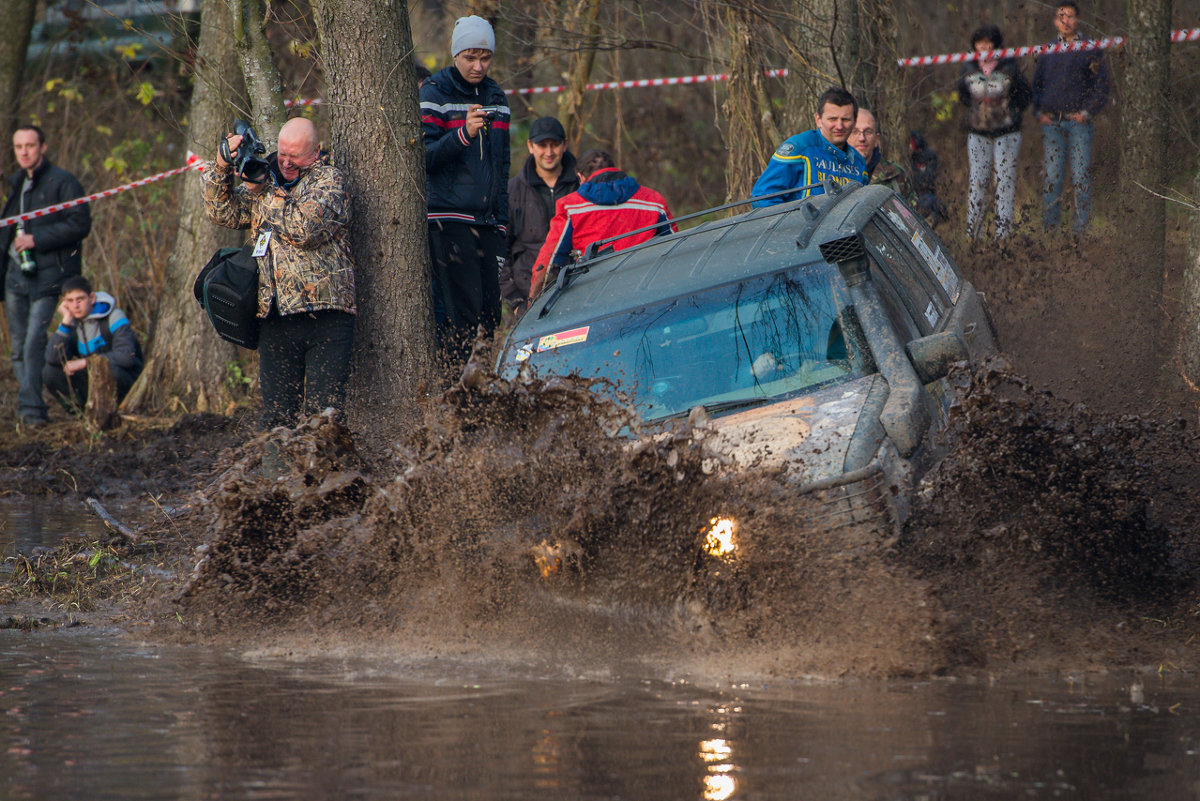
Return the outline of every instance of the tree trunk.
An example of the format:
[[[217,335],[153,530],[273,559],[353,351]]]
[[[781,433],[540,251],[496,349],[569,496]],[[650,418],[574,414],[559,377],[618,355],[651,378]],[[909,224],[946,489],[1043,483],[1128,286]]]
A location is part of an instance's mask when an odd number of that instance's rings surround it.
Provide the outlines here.
[[[558,118],[563,125],[569,142],[579,142],[584,125],[580,114],[585,90],[593,68],[596,50],[595,45],[599,38],[600,32],[597,20],[600,5],[599,0],[578,0],[569,18],[559,24],[566,30],[578,30],[582,43],[569,56],[566,90],[558,99]]]
[[[1164,189],[1170,107],[1167,98],[1169,82],[1171,0],[1127,0],[1129,27],[1122,95],[1125,106],[1121,114],[1121,195],[1127,220],[1136,220],[1138,224],[1129,227],[1128,240],[1129,252],[1125,258],[1136,318],[1130,335],[1142,339],[1146,353],[1161,352],[1156,348],[1161,305],[1166,231]]]
[[[18,121],[19,105],[23,80],[24,67],[36,8],[36,0],[10,0],[6,3],[5,24],[6,33],[0,36],[0,129],[7,143],[7,136],[13,132]]]
[[[792,5],[796,17],[788,47],[789,76],[786,82],[786,99],[784,117],[781,127],[787,137],[814,127],[816,99],[831,86],[844,86],[849,89],[850,75],[845,75],[837,57],[843,45],[846,25],[843,12],[848,5],[845,0],[805,0]]]
[[[1181,305],[1182,331],[1180,348],[1184,378],[1193,391],[1200,393],[1200,167],[1198,167],[1193,187],[1193,208],[1191,218],[1191,232],[1187,260],[1184,271]]]
[[[240,352],[217,336],[192,295],[192,285],[196,274],[217,248],[240,245],[246,234],[211,224],[204,214],[199,175],[193,171],[178,178],[180,199],[176,241],[165,271],[162,297],[157,307],[149,346],[147,367],[121,408],[128,411],[146,407],[181,407],[193,411],[226,411],[235,396],[225,379],[229,365],[236,365]],[[213,158],[219,137],[228,130],[236,107],[245,103],[237,57],[234,51],[224,0],[204,0],[187,139],[188,148],[204,158]]]
[[[314,5],[327,83],[334,161],[348,174],[353,196],[352,239],[358,307],[355,350],[348,402],[348,414],[352,428],[377,432],[397,431],[415,421],[416,397],[429,389],[432,373],[434,341],[425,195],[424,142],[418,106],[413,47],[407,5],[403,0],[315,0]]]
[[[226,0],[229,9],[234,41],[252,110],[252,124],[263,143],[277,141],[279,129],[287,118],[283,100],[280,76],[267,40],[261,0]]]
[[[908,120],[904,116],[906,105],[903,72],[895,63],[899,56],[897,40],[898,26],[896,0],[865,0],[859,10],[860,26],[858,32],[860,38],[855,83],[855,96],[861,106],[874,112],[883,139],[882,148],[887,156],[903,164],[907,163]]]
[[[763,111],[771,106],[764,87],[764,59],[762,55],[762,43],[758,38],[755,14],[744,6],[731,5],[718,9],[714,21],[719,30],[714,39],[720,38],[729,44],[728,88],[722,108],[727,124],[726,138],[728,155],[726,172],[727,188],[727,202],[751,197],[754,184],[774,150],[784,137]]]

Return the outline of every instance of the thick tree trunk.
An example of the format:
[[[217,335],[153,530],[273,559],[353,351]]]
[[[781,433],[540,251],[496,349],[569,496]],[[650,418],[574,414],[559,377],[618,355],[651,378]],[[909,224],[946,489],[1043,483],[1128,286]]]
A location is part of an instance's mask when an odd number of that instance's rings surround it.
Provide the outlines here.
[[[1156,347],[1161,314],[1166,225],[1164,191],[1170,107],[1167,92],[1169,84],[1171,0],[1127,0],[1128,20],[1127,59],[1122,88],[1120,187],[1125,219],[1138,221],[1128,231],[1130,249],[1125,258],[1137,321],[1129,335],[1143,339],[1146,353],[1162,352]]]
[[[1193,187],[1191,230],[1187,262],[1185,266],[1181,301],[1182,319],[1181,345],[1182,365],[1184,376],[1189,386],[1200,395],[1200,168],[1198,168]]]
[[[283,100],[280,76],[265,34],[262,0],[226,0],[230,14],[233,36],[253,114],[252,124],[263,142],[276,142],[280,128],[287,118]]]
[[[744,6],[731,5],[722,8],[714,15],[719,37],[728,44],[728,88],[722,108],[727,124],[726,136],[728,156],[726,173],[727,185],[727,202],[748,198],[752,195],[753,185],[763,170],[763,166],[784,137],[762,110],[771,107],[764,86],[764,60],[754,12]]]
[[[353,194],[352,240],[355,259],[358,312],[355,351],[348,403],[349,422],[357,431],[394,432],[415,422],[415,398],[430,387],[434,348],[432,301],[426,221],[424,147],[419,111],[407,3],[402,0],[315,0],[314,10],[320,35],[331,117],[332,151],[335,162],[348,174]]]
[[[4,25],[6,33],[0,34],[0,131],[6,139],[18,122],[19,102],[23,80],[24,68],[36,6],[36,0],[9,0],[5,5]]]
[[[907,163],[908,120],[903,116],[906,108],[903,72],[894,64],[900,53],[897,43],[898,24],[895,0],[865,0],[858,11],[860,22],[858,33],[860,38],[855,76],[855,95],[861,106],[874,112],[883,140],[882,147],[888,156],[900,163]]]
[[[817,97],[831,86],[844,86],[849,89],[850,76],[845,74],[839,56],[843,47],[846,28],[846,10],[850,4],[847,0],[806,0],[792,4],[796,18],[788,47],[789,76],[786,82],[787,101],[781,127],[787,137],[814,127],[815,108]]]
[[[196,274],[218,247],[240,245],[246,234],[209,223],[203,211],[199,174],[191,171],[178,179],[180,195],[178,227],[174,249],[168,260],[161,299],[156,312],[145,371],[122,406],[123,410],[151,407],[224,412],[234,398],[226,378],[228,367],[237,363],[240,354],[235,347],[218,338],[193,297],[192,286]],[[227,11],[223,0],[205,0],[202,9],[200,42],[196,62],[187,141],[188,148],[204,158],[213,159],[219,137],[229,128],[236,107],[245,103],[237,57],[232,46]]]

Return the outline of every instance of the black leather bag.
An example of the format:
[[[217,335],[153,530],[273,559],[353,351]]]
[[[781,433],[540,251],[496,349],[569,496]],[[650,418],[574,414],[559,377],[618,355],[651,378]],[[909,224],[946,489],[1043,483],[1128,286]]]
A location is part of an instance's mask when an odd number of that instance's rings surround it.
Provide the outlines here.
[[[220,248],[200,271],[193,287],[194,295],[209,318],[219,336],[228,341],[247,349],[257,349],[259,336],[258,301],[258,274],[257,261],[252,255],[253,245],[249,244],[242,248]]]

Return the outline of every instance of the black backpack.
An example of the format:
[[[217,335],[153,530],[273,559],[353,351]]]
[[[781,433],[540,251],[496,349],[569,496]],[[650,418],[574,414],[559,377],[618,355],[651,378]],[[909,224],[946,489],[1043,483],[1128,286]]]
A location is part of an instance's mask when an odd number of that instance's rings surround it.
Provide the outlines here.
[[[258,301],[258,271],[256,259],[252,255],[253,243],[241,248],[220,248],[200,271],[193,287],[194,295],[209,318],[219,336],[228,341],[247,349],[257,349],[259,336]]]

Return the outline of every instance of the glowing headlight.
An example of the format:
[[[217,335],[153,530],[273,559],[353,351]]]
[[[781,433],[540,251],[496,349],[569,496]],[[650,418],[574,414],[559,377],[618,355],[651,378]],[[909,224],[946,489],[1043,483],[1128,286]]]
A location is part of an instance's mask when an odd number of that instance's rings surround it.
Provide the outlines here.
[[[710,528],[706,535],[702,550],[711,555],[722,558],[732,556],[736,549],[734,537],[736,526],[734,519],[722,517],[715,517],[710,520]]]

